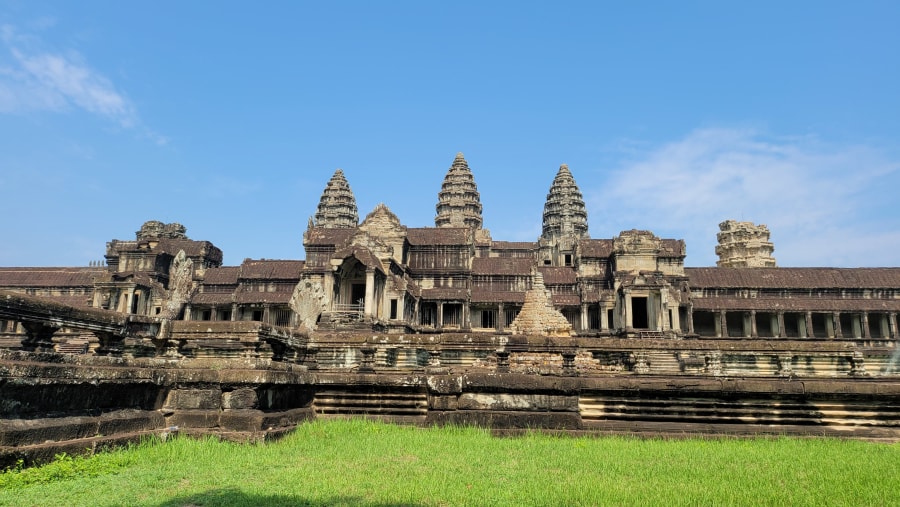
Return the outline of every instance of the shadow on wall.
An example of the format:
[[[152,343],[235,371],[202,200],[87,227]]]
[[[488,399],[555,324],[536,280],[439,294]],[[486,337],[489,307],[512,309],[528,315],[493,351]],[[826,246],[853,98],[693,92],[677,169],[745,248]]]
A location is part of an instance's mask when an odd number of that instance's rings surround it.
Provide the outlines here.
[[[234,488],[212,490],[200,493],[175,498],[157,505],[160,507],[214,506],[240,506],[244,507],[255,506],[281,506],[288,507],[301,506],[338,505],[352,507],[398,507],[403,506],[414,507],[418,504],[383,503],[367,501],[360,497],[342,496],[314,499],[305,498],[295,495],[270,495],[247,493]]]

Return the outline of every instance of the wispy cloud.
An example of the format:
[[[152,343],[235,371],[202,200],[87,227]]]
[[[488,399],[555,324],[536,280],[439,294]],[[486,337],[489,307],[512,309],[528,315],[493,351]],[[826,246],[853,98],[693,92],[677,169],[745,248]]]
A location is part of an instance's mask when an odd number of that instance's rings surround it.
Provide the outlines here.
[[[0,39],[5,47],[6,57],[0,55],[0,113],[18,113],[34,111],[65,111],[73,109],[80,109],[112,121],[125,128],[135,129],[143,136],[158,144],[165,144],[167,139],[141,125],[135,106],[125,93],[118,89],[110,79],[90,66],[82,55],[71,49],[64,50],[46,49],[45,44],[34,35],[21,33],[12,25],[1,25],[0,30]]]
[[[684,238],[688,245],[688,265],[711,265],[715,263],[714,247],[718,223],[729,218],[765,223],[769,226],[776,249],[775,255],[780,265],[896,265],[900,251],[900,213],[891,205],[900,182],[900,163],[874,147],[826,145],[814,138],[772,138],[750,129],[713,128],[694,131],[683,139],[636,154],[629,153],[630,160],[614,171],[604,188],[586,189],[592,217],[602,217],[604,228],[647,228],[664,235]]]

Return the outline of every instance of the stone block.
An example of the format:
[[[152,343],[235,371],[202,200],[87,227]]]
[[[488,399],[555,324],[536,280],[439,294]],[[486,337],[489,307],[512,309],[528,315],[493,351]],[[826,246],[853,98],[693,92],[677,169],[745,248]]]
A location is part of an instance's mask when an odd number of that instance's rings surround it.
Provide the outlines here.
[[[161,413],[154,411],[125,410],[104,414],[100,417],[98,433],[100,435],[107,436],[145,431],[160,428],[165,426],[165,419]]]
[[[221,406],[221,401],[222,395],[219,389],[183,389],[170,391],[165,404],[166,408],[189,410],[196,409],[219,409]]]
[[[32,419],[17,419],[0,421],[0,446],[20,446],[44,443],[50,441],[63,441],[91,437],[97,435],[98,427],[96,418],[90,417],[64,417],[60,418]]]
[[[227,409],[253,409],[258,408],[258,397],[256,391],[253,389],[236,389],[236,390],[222,393],[222,408]]]
[[[429,410],[436,410],[441,411],[454,410],[458,410],[458,397],[454,395],[434,395],[429,397]]]
[[[578,396],[559,396],[540,394],[517,393],[513,394],[491,393],[464,393],[459,397],[458,410],[488,410],[511,411],[561,411],[578,412]]]
[[[180,410],[166,418],[166,426],[176,426],[186,428],[213,428],[219,426],[219,422],[220,410]]]
[[[581,429],[581,419],[578,413],[570,412],[508,412],[473,410],[457,410],[459,411],[429,412],[427,420],[427,424],[444,425],[454,425],[488,427],[498,429],[553,429],[576,430]]]

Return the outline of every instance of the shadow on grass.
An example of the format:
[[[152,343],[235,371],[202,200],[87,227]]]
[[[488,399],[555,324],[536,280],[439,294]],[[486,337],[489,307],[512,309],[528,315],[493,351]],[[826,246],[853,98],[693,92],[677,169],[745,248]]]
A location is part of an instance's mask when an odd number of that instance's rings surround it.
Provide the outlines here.
[[[158,507],[220,507],[293,506],[336,506],[359,507],[416,507],[422,504],[370,502],[359,497],[345,496],[337,496],[320,500],[311,500],[298,495],[276,495],[254,494],[243,492],[237,489],[216,489],[172,499],[159,504]]]

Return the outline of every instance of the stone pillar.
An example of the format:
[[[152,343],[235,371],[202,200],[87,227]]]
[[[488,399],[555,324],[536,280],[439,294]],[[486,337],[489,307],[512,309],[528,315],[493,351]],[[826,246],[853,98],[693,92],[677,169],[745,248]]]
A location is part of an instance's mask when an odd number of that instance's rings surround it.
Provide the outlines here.
[[[750,314],[750,336],[753,338],[758,338],[758,331],[756,317],[756,311],[751,309]]]
[[[728,332],[726,312],[722,309],[719,313],[719,332],[717,333],[717,337],[728,337],[729,333]]]
[[[271,304],[267,303],[263,305],[263,309],[262,322],[268,324],[270,324],[270,305]]]
[[[184,319],[182,320],[188,321],[192,320],[192,308],[190,303],[187,303],[184,307]]]
[[[807,311],[805,316],[806,330],[806,338],[815,338],[814,330],[813,325],[812,312]]]
[[[437,315],[436,316],[435,329],[441,329],[443,324],[443,302],[438,302],[436,305],[436,311]]]
[[[633,331],[633,321],[632,302],[631,295],[630,291],[626,291],[624,296],[625,300],[625,328],[626,332]]]
[[[587,331],[589,328],[589,305],[585,303],[581,303],[581,327],[580,331]]]
[[[780,338],[786,338],[786,332],[784,318],[784,311],[778,311],[777,313],[778,333]]]
[[[326,269],[323,278],[323,291],[325,295],[327,304],[326,310],[333,309],[334,289],[334,276],[332,271]]]
[[[375,286],[375,272],[374,268],[366,268],[365,300],[364,305],[364,313],[366,317],[373,317]]]
[[[833,312],[833,316],[834,336],[836,338],[843,338],[843,335],[841,326],[840,313],[838,312]]]
[[[218,310],[218,306],[214,304],[210,307],[211,316],[210,314],[210,320],[213,321],[218,321],[219,319]]]
[[[671,327],[674,331],[679,332],[681,331],[680,314],[680,306],[676,306],[675,308],[671,309],[672,323]]]
[[[870,339],[871,335],[870,330],[868,318],[868,312],[863,312],[862,317],[862,324],[863,332],[862,334],[865,339]]]
[[[505,327],[505,314],[504,305],[502,302],[498,304],[498,316],[496,326],[496,330],[499,332],[503,332]]]
[[[608,331],[610,327],[610,324],[608,320],[608,309],[601,305],[598,308],[600,315],[600,326],[602,331]]]
[[[695,334],[693,318],[693,309],[692,304],[689,304],[688,307],[687,311],[688,329],[689,334]]]
[[[890,313],[888,318],[889,320],[889,333],[891,339],[898,339],[897,316],[895,312]]]
[[[238,319],[237,315],[238,313],[238,304],[234,302],[231,306],[231,321],[237,321]]]
[[[825,319],[826,330],[826,334],[827,338],[835,338],[835,314],[833,311],[830,315],[826,314]]]
[[[467,330],[471,329],[470,314],[470,302],[466,301],[462,303],[461,319],[460,329]]]
[[[804,315],[804,320],[797,320],[798,334],[799,338],[808,338],[808,333],[807,322]]]

